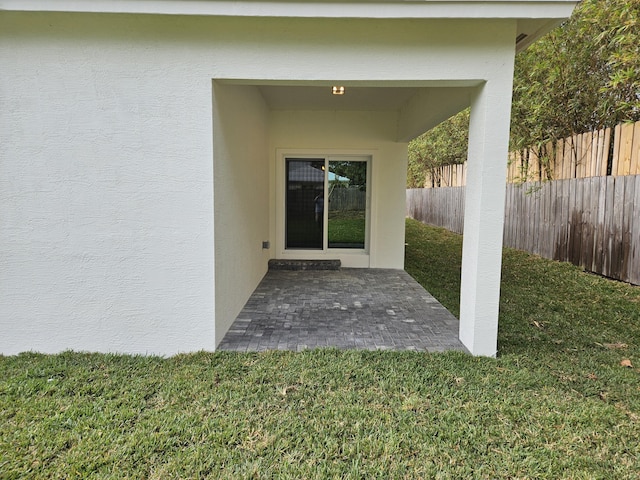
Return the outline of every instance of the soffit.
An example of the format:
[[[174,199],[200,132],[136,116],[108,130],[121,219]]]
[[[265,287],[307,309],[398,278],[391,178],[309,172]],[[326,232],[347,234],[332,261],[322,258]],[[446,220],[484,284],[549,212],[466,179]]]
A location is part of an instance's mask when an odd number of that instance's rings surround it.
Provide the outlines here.
[[[372,18],[563,18],[570,14],[578,0],[346,0],[159,0],[0,0],[0,10],[45,11],[170,14],[179,15],[206,15],[276,17],[295,17]]]
[[[356,18],[391,19],[517,19],[517,35],[521,40],[517,45],[518,51],[523,49],[571,15],[578,0],[347,0],[163,0],[0,0],[0,11],[27,11],[140,14],[211,16],[229,16],[299,18]]]

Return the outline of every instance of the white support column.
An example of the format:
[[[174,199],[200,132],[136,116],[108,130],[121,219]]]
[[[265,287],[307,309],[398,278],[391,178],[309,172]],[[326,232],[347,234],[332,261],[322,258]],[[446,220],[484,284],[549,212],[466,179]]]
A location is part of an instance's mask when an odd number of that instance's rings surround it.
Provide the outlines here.
[[[459,338],[473,355],[495,356],[497,351],[497,338],[505,196],[512,80],[513,65],[505,65],[503,77],[488,81],[478,89],[472,100],[469,137],[468,167],[465,206],[461,288],[460,321]]]

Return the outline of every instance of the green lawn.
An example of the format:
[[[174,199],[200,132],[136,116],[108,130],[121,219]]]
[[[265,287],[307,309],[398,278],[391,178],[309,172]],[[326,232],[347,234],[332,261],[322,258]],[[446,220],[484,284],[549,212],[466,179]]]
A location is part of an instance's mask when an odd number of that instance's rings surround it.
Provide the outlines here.
[[[436,354],[321,350],[298,353],[274,352],[259,354],[205,353],[162,358],[69,353],[53,356],[30,354],[0,358],[0,478],[384,478],[638,478],[640,455],[640,289],[586,274],[571,265],[552,262],[510,249],[504,253],[503,284],[499,339],[499,359],[477,358],[458,353]],[[461,241],[457,235],[409,221],[407,225],[407,269],[453,312],[457,310]],[[634,367],[620,365],[628,359]]]
[[[337,246],[339,248],[364,248],[365,244],[365,211],[358,210],[356,211],[330,211],[328,218],[328,237],[329,247]]]

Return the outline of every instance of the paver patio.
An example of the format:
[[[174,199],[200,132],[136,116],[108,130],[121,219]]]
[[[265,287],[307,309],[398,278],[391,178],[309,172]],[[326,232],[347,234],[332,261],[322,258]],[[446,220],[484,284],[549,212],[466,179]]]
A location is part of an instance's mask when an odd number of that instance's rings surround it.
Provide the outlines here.
[[[342,268],[336,271],[302,271],[270,270],[258,286],[217,348],[228,351],[302,350],[323,347],[334,347],[342,349],[440,351],[451,350],[467,351],[458,338],[458,320],[408,274],[402,270]]]

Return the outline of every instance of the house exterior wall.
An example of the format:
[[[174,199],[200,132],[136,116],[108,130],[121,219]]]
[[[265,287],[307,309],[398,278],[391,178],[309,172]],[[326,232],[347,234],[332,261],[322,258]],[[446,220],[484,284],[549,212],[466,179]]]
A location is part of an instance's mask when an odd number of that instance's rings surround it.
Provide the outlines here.
[[[214,175],[215,275],[215,344],[219,343],[255,288],[266,272],[270,251],[262,248],[262,241],[269,241],[269,165],[267,149],[268,127],[268,110],[257,88],[253,86],[223,85],[213,82],[214,123]]]
[[[362,121],[341,138],[337,129],[319,124],[329,113],[299,113],[320,131],[284,133],[296,116],[267,111],[250,85],[268,82],[316,82],[336,79],[385,86],[473,84],[496,81],[500,89],[509,83],[495,73],[505,66],[504,55],[513,55],[515,20],[410,20],[236,18],[101,14],[20,13],[0,11],[0,332],[0,352],[81,350],[165,354],[214,348],[238,307],[264,270],[266,255],[259,243],[268,227],[269,241],[274,242],[273,219],[265,226],[260,198],[267,188],[260,175],[275,175],[272,163],[265,174],[260,150],[269,121],[268,161],[274,162],[275,148],[377,148],[372,189],[381,193],[372,206],[376,209],[371,266],[401,267],[403,188],[390,192],[405,181],[406,150],[393,133],[392,114],[380,115],[336,113],[340,123],[357,114]],[[225,206],[222,202],[232,190],[226,171],[236,183],[246,175],[254,180],[255,191],[240,193]],[[236,134],[224,130],[228,124],[255,133],[255,144],[243,145]],[[236,101],[247,111],[236,116],[228,113]],[[236,214],[248,215],[246,221],[232,226]],[[249,266],[245,277],[234,260]],[[375,135],[383,135],[372,145],[364,145]],[[212,79],[220,80],[221,89],[212,85]]]
[[[143,34],[128,37],[128,27],[117,22],[107,27],[91,16],[88,25],[74,26],[74,18],[0,14],[0,283],[0,353],[9,354],[30,350],[54,353],[65,349],[165,354],[208,348],[213,346],[213,175],[210,77],[183,58],[180,46],[165,45]],[[92,21],[98,30],[90,34]]]
[[[373,268],[391,268],[402,269],[404,265],[404,226],[407,144],[396,142],[397,124],[397,113],[387,111],[377,112],[365,111],[272,111],[270,115],[270,139],[271,171],[279,172],[278,163],[283,161],[281,151],[291,155],[310,153],[317,155],[371,155],[371,183],[368,191],[371,196],[370,237],[370,253],[367,259],[359,259],[363,255],[358,253],[338,255],[334,253],[328,253],[333,258],[339,255],[344,266],[351,267],[367,266]],[[271,200],[272,208],[271,237],[275,239],[273,256],[282,256],[283,239],[278,239],[277,232],[283,232],[283,225],[279,218],[283,212],[284,201],[282,188],[277,188],[279,181],[274,181]],[[298,257],[305,252],[292,253]]]

